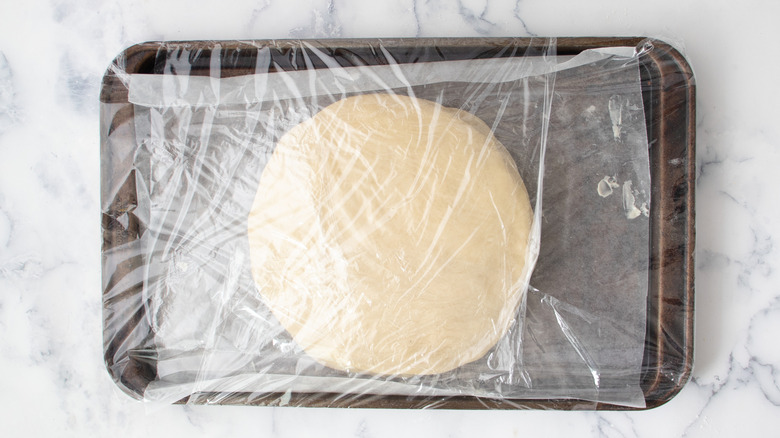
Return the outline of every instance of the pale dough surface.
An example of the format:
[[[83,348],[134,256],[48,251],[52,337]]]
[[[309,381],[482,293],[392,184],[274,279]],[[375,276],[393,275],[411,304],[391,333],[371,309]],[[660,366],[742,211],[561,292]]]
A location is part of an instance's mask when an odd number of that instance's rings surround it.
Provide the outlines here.
[[[509,152],[493,137],[488,126],[470,113],[442,106],[433,102],[399,95],[373,94],[346,98],[331,105],[282,136],[262,175],[248,224],[252,274],[262,298],[297,343],[314,359],[335,369],[380,374],[419,375],[441,373],[482,357],[505,333],[512,322],[524,290],[524,271],[532,211],[526,190]]]

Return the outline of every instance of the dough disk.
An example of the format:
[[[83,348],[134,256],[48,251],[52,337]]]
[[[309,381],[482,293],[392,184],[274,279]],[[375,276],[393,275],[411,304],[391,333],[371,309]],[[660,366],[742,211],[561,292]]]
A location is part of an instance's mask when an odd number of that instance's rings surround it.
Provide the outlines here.
[[[418,375],[441,373],[482,357],[503,336],[511,324],[524,290],[524,269],[532,211],[525,187],[510,154],[492,135],[487,125],[471,114],[428,101],[399,95],[373,94],[347,98],[330,105],[309,120],[294,127],[281,138],[262,175],[248,224],[252,275],[266,304],[306,353],[327,366],[345,371],[381,374]]]

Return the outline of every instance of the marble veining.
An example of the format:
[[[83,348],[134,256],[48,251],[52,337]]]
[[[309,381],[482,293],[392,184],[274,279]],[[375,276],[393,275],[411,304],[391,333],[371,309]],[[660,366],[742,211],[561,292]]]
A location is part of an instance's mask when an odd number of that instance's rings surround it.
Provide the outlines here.
[[[776,23],[780,4],[766,0],[739,3],[661,0],[652,4],[611,0],[571,3],[555,0],[408,0],[369,2],[358,0],[272,0],[133,2],[126,0],[33,0],[6,3],[0,16],[0,340],[0,423],[6,436],[224,436],[228,435],[393,437],[400,436],[563,436],[656,437],[773,436],[780,424],[780,350],[776,346],[780,328],[780,278],[777,274],[780,209],[776,189],[780,184],[780,112],[775,101],[780,92],[776,75],[780,62],[767,48],[780,36]],[[698,182],[697,187],[696,345],[694,374],[681,393],[666,405],[646,412],[489,412],[346,410],[197,406],[146,406],[123,395],[114,385],[103,368],[100,269],[98,94],[101,76],[114,56],[129,45],[147,40],[431,36],[526,36],[531,35],[648,35],[663,38],[684,49],[697,75]]]
[[[11,67],[5,55],[0,50],[0,133],[7,129],[17,121],[18,117],[16,113],[15,102],[15,87]]]

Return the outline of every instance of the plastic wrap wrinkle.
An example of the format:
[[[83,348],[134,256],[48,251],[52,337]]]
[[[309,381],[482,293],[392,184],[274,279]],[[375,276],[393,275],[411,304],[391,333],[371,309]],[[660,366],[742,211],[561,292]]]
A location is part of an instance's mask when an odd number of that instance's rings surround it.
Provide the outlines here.
[[[300,98],[314,96],[376,91],[428,84],[452,82],[473,82],[482,83],[515,81],[526,77],[542,75],[576,67],[612,56],[630,57],[634,48],[590,49],[577,56],[562,56],[538,58],[525,57],[433,62],[423,62],[407,64],[344,67],[337,64],[327,69],[262,73],[220,79],[182,75],[159,75],[137,74],[129,75],[129,101],[137,106],[170,107],[202,105],[226,105]]]
[[[223,78],[170,74],[129,76],[129,100],[135,104],[135,141],[126,173],[135,172],[138,206],[135,213],[146,229],[141,239],[110,251],[115,260],[142,254],[146,263],[136,271],[143,282],[147,315],[154,333],[157,379],[149,383],[145,399],[171,403],[198,391],[423,395],[427,396],[474,395],[493,398],[575,398],[635,406],[645,405],[639,382],[644,344],[649,228],[646,212],[650,201],[648,154],[638,67],[631,48],[586,52],[576,57],[529,57],[352,67],[271,73]],[[467,112],[483,120],[512,157],[536,208],[531,249],[540,253],[528,293],[507,333],[481,358],[444,373],[417,376],[364,374],[330,369],[308,356],[272,314],[258,292],[251,274],[247,222],[263,170],[283,135],[331,104],[352,95],[377,92],[411,96]],[[601,196],[597,185],[608,176],[633,196],[631,215],[620,196]],[[111,182],[118,186],[127,178],[124,173]],[[130,285],[117,283],[117,294]]]

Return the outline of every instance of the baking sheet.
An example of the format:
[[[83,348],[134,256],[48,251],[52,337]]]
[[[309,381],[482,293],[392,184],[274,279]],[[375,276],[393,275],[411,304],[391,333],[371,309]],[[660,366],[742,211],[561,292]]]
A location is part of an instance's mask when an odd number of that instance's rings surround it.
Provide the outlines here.
[[[278,342],[286,336],[263,311],[248,274],[246,250],[241,244],[241,220],[251,203],[255,187],[246,175],[256,176],[272,152],[275,136],[266,136],[274,102],[214,106],[215,100],[194,101],[166,91],[155,95],[175,99],[157,103],[136,99],[136,133],[140,145],[132,161],[140,174],[149,228],[139,244],[150,252],[147,290],[153,300],[152,325],[156,333],[159,381],[151,383],[147,397],[172,398],[199,389],[270,391],[276,389],[269,381],[285,382],[287,390],[304,391],[338,388],[348,392],[439,394],[463,393],[505,397],[573,397],[639,406],[641,395],[638,385],[643,346],[647,267],[648,220],[642,212],[649,201],[649,174],[639,78],[635,60],[603,55],[568,70],[553,62],[550,71],[557,71],[554,92],[535,90],[532,78],[521,99],[512,99],[497,117],[496,100],[466,107],[488,123],[529,174],[529,161],[515,140],[522,129],[524,139],[540,138],[543,126],[513,123],[512,111],[526,111],[553,95],[550,114],[542,222],[542,253],[529,295],[525,331],[510,333],[483,365],[502,360],[501,352],[522,347],[523,363],[516,378],[498,386],[483,369],[466,366],[452,376],[424,381],[385,382],[344,376],[307,361],[291,342]],[[396,65],[407,85],[395,92],[408,92],[455,107],[465,85],[455,82],[415,85],[413,74]],[[276,114],[274,134],[284,131],[329,102],[327,98]],[[186,92],[201,96],[236,96],[223,79],[207,78],[205,86],[187,82]],[[599,181],[612,176],[618,186],[606,198],[598,194]],[[454,381],[472,382],[465,392]],[[308,87],[298,84],[296,94]],[[590,84],[590,92],[577,91]]]

